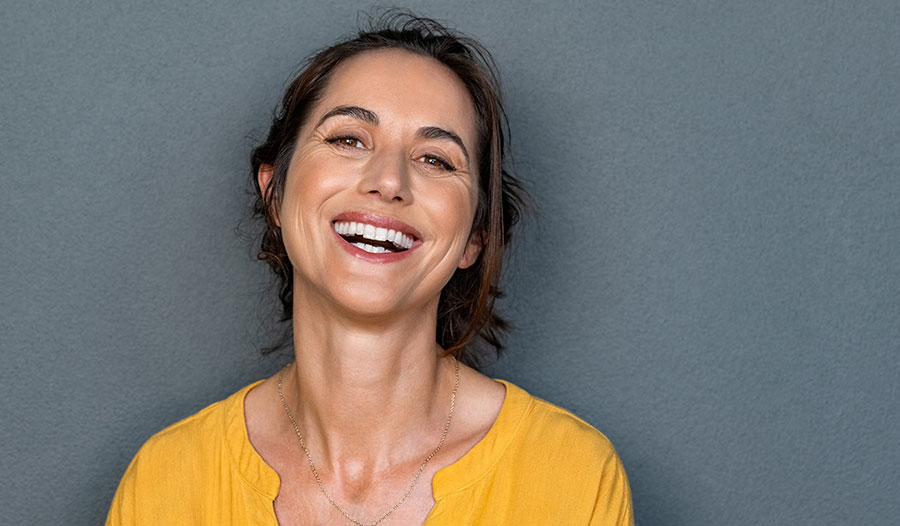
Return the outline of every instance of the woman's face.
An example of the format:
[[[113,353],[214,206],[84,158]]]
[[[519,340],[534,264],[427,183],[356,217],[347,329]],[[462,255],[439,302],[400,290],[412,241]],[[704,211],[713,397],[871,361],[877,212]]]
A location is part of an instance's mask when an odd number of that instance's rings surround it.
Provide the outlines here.
[[[481,248],[476,236],[469,236],[477,203],[476,114],[467,90],[453,72],[435,60],[400,50],[378,50],[363,53],[343,62],[334,72],[321,99],[300,131],[296,148],[290,163],[279,214],[285,245],[294,269],[295,298],[302,294],[314,302],[324,302],[361,315],[395,314],[406,310],[436,309],[440,292],[457,268],[473,264]]]

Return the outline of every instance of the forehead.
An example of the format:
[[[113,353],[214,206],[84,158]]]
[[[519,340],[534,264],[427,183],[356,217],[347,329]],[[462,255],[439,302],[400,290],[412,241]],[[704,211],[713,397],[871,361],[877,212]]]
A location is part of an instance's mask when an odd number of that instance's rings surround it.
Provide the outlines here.
[[[384,124],[419,126],[437,126],[451,130],[461,136],[468,146],[473,147],[477,127],[475,109],[468,91],[463,83],[453,71],[434,59],[403,50],[387,49],[362,52],[344,61],[335,70],[314,110],[314,120],[337,105],[357,105],[373,111]]]

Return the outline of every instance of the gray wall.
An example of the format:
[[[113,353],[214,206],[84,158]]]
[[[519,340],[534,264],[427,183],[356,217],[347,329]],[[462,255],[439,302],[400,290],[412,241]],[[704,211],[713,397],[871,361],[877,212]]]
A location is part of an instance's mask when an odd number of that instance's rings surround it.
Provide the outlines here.
[[[501,307],[518,322],[508,356],[489,370],[583,416],[613,439],[628,469],[640,525],[895,524],[900,512],[900,298],[900,108],[900,4],[892,0],[861,2],[571,2],[552,6],[539,2],[415,2],[410,7],[452,22],[493,49],[504,73],[518,172],[532,187],[541,215],[524,230],[507,279],[509,295]],[[260,134],[290,72],[305,54],[355,27],[356,2],[164,2],[7,2],[0,17],[0,175],[0,331],[2,415],[0,493],[6,524],[99,524],[127,461],[150,434],[276,369],[277,361],[257,357],[267,275],[235,228],[245,215],[244,181],[251,134]]]

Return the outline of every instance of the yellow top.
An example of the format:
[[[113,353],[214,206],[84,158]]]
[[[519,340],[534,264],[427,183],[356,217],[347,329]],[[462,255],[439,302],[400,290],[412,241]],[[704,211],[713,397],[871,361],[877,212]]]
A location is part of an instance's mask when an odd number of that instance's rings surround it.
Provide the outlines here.
[[[498,417],[486,436],[458,461],[439,470],[433,478],[434,506],[426,521],[425,526],[459,525],[633,525],[630,491],[623,466],[607,437],[569,412],[533,396],[509,382],[501,381],[506,387],[506,397]],[[255,383],[156,434],[145,443],[128,466],[115,495],[106,522],[107,526],[134,525],[278,525],[272,504],[279,491],[280,480],[276,472],[268,466],[250,444],[245,424],[243,402],[247,393],[260,382]]]

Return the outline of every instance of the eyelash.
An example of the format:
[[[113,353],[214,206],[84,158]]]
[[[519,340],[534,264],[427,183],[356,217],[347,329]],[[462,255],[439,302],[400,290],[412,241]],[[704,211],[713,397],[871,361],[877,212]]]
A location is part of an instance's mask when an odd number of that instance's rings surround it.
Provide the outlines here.
[[[327,143],[345,147],[350,148],[356,148],[355,143],[363,144],[361,140],[354,136],[350,135],[344,135],[340,136],[337,136],[325,139]],[[342,141],[355,141],[353,145],[347,144]]]
[[[425,159],[425,163],[440,169],[450,172],[456,171],[456,168],[447,161],[440,157],[435,155],[427,154],[420,158]],[[435,161],[443,166],[440,166],[428,160]]]
[[[449,162],[439,156],[431,154],[425,154],[419,159],[424,159],[426,164],[448,172],[453,172],[457,169]],[[340,136],[331,137],[326,139],[327,143],[347,148],[357,148],[356,143],[363,144],[361,140],[354,136],[350,135],[342,135]],[[344,141],[354,141],[353,145],[348,144]]]

